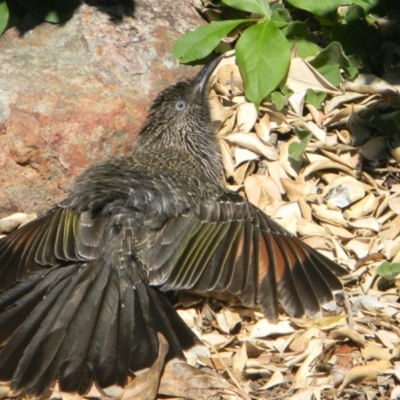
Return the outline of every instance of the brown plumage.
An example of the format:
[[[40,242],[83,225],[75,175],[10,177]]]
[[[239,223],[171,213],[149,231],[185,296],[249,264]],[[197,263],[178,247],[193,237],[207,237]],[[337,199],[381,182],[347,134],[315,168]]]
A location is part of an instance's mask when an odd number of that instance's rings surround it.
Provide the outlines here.
[[[343,288],[337,276],[346,273],[343,269],[291,235],[257,208],[237,194],[223,188],[221,156],[211,120],[206,86],[210,75],[216,64],[215,60],[194,78],[165,89],[156,99],[131,156],[108,160],[89,167],[77,180],[68,198],[42,216],[0,240],[0,381],[10,382],[13,391],[39,397],[57,379],[62,391],[85,394],[94,382],[101,388],[125,385],[130,373],[151,365],[157,356],[159,346],[157,333],[164,335],[170,346],[168,357],[183,357],[182,349],[192,347],[198,341],[175,311],[163,293],[170,290],[194,290],[200,292],[228,292],[235,295],[247,306],[259,305],[268,319],[277,320],[279,303],[290,316],[317,316],[322,304],[333,300],[332,292]]]

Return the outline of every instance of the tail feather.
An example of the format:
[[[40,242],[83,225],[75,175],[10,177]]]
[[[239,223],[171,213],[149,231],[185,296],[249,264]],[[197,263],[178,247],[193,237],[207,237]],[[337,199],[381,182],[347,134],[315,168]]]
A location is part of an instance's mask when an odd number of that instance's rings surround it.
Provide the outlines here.
[[[64,303],[64,307],[60,311],[55,317],[53,322],[48,325],[42,333],[37,333],[40,337],[37,344],[32,343],[33,356],[35,361],[36,369],[35,376],[28,381],[22,381],[17,384],[21,387],[24,387],[24,390],[32,394],[40,393],[50,386],[56,377],[61,364],[69,352],[72,345],[83,332],[83,328],[99,301],[103,289],[108,278],[108,271],[105,269],[94,269],[92,272],[89,264],[77,271],[70,284],[71,292],[66,291],[66,297],[60,297],[59,301]],[[20,365],[24,365],[24,371],[29,369],[29,364],[24,361],[25,354],[21,360]],[[50,311],[45,320],[53,316]],[[22,375],[18,369],[15,374],[18,376]],[[27,347],[26,352],[30,350],[31,345]]]
[[[104,284],[97,291],[98,301],[86,309],[82,308],[88,304],[83,302],[80,312],[86,316],[85,324],[81,328],[79,339],[72,342],[67,355],[65,356],[58,373],[59,385],[61,390],[67,392],[77,393],[81,395],[87,392],[93,382],[93,374],[96,366],[104,362],[104,355],[102,361],[100,356],[104,353],[109,335],[110,328],[118,318],[117,317],[119,312],[118,301],[119,295],[117,278],[116,274],[104,265],[98,265],[102,271],[106,271]],[[116,341],[110,344],[117,346]]]
[[[38,274],[31,280],[20,284],[11,290],[3,294],[0,298],[0,348],[8,341],[12,334],[20,325],[27,315],[31,313],[46,292],[46,288],[42,285],[41,289],[39,286],[34,292],[33,290],[43,278],[45,274]]]
[[[16,320],[22,320],[22,322],[15,331],[7,330],[5,339],[6,344],[0,353],[0,381],[10,381],[13,377],[15,372],[18,367],[26,349],[31,344],[31,339],[39,331],[42,321],[55,304],[61,305],[57,300],[68,283],[68,275],[72,275],[74,271],[56,270],[46,276],[33,290],[34,292],[24,296],[16,302],[14,306],[7,310],[1,315],[12,320],[14,315],[16,315]],[[39,298],[35,297],[36,305],[32,312],[25,314],[29,309],[26,304],[31,300],[36,291],[43,293],[44,288],[52,286],[50,291],[46,292],[46,296]],[[56,279],[56,284],[53,285],[54,281],[48,277]],[[26,316],[24,320],[24,313]]]
[[[131,351],[133,339],[132,331],[135,316],[133,312],[133,302],[134,292],[131,286],[125,285],[126,280],[113,271],[111,274],[107,292],[104,298],[96,328],[101,334],[94,337],[93,345],[97,339],[99,342],[94,350],[91,352],[90,361],[94,366],[95,379],[98,385],[103,388],[115,385],[123,387],[127,382],[131,355]],[[104,325],[108,326],[105,330]]]
[[[142,282],[134,284],[126,270],[121,271],[103,263],[94,261],[86,264],[76,264],[48,271],[39,280],[36,275],[15,288],[0,294],[0,331],[0,381],[11,382],[11,389],[16,393],[25,393],[30,396],[41,396],[56,378],[62,391],[85,394],[94,382],[102,389],[113,385],[124,386],[127,382],[129,372],[151,366],[157,357],[159,345],[158,332],[168,340],[170,347],[168,358],[183,357],[182,347],[188,348],[196,343],[196,337],[180,318],[172,306],[162,293]]]

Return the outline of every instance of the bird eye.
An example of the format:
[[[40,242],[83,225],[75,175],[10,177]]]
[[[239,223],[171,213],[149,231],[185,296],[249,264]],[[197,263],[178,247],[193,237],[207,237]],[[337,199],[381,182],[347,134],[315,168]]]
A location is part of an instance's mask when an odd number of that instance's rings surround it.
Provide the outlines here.
[[[186,102],[182,100],[180,100],[175,103],[175,109],[178,111],[182,111],[186,109]]]

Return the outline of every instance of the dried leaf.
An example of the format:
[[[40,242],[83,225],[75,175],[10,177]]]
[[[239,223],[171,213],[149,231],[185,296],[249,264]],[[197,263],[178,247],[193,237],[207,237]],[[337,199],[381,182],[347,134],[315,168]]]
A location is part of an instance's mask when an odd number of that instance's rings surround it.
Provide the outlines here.
[[[298,231],[301,236],[310,236],[314,235],[319,236],[324,236],[324,238],[327,234],[326,231],[323,227],[312,222],[309,222],[302,218],[299,218],[297,222],[297,227]]]
[[[398,162],[400,162],[400,146],[395,146],[397,147],[392,148],[390,151],[391,154],[394,159]]]
[[[301,335],[298,336],[290,343],[289,348],[295,352],[300,353],[304,352],[307,348],[311,339],[320,337],[325,336],[318,328],[312,327],[303,332]]]
[[[357,218],[365,216],[373,213],[378,205],[378,200],[373,193],[369,193],[368,195],[351,206],[348,210],[344,211],[344,216],[348,219],[353,218]]]
[[[315,362],[316,358],[320,356],[323,348],[323,344],[324,340],[320,338],[314,338],[309,341],[309,346],[304,353],[307,356],[295,375],[295,388],[307,388],[307,379],[310,374],[310,369],[311,365]]]
[[[350,176],[337,176],[330,184],[326,186],[323,192],[323,195],[329,203],[338,207],[344,208],[357,201],[363,198],[365,195],[364,185],[361,182]]]
[[[365,257],[369,254],[372,242],[371,243],[371,239],[367,238],[357,238],[350,240],[346,245],[346,249],[350,250],[351,251],[356,255],[358,259],[361,259]]]
[[[262,118],[260,118],[259,122],[255,124],[255,130],[257,134],[264,143],[266,143],[270,142],[270,130],[271,132],[270,120],[269,116],[266,112]]]
[[[345,240],[354,238],[354,234],[342,227],[333,225],[326,223],[321,223],[321,225],[325,227],[330,233],[331,234],[341,239]]]
[[[361,354],[364,359],[367,360],[375,359],[380,360],[389,360],[393,357],[391,353],[386,349],[373,343],[367,343],[365,347],[366,348],[361,349]]]
[[[240,104],[237,110],[236,124],[240,132],[250,132],[254,126],[258,116],[258,112],[256,107],[253,103],[245,102]]]
[[[281,183],[284,190],[290,201],[296,201],[302,199],[306,197],[310,194],[314,192],[315,186],[312,182],[308,182],[302,183],[294,181],[290,179],[285,178],[281,178]]]
[[[360,148],[360,154],[368,160],[372,161],[381,160],[385,159],[388,151],[387,142],[388,138],[385,136],[379,136],[373,138],[369,140],[364,144]]]
[[[335,96],[329,101],[326,102],[325,110],[325,114],[329,114],[329,113],[340,105],[344,103],[350,103],[361,98],[365,97],[366,95],[354,92],[348,91],[347,90],[345,94]]]
[[[243,81],[240,73],[239,68],[236,64],[227,64],[229,65],[224,65],[219,68],[217,72],[217,81],[224,86],[228,86],[231,90],[235,87],[240,89],[243,93],[244,88],[243,87]]]
[[[355,177],[356,176],[353,170],[339,163],[330,160],[328,161],[322,161],[316,162],[307,166],[308,167],[304,168],[300,175],[301,179],[304,179],[309,175],[317,171],[319,171],[329,169],[336,169],[344,172],[350,175]]]
[[[391,210],[397,214],[398,215],[400,215],[400,197],[398,194],[397,197],[392,198],[388,200],[388,204]]]
[[[280,201],[282,199],[280,191],[274,180],[269,177],[265,175],[253,175],[247,177],[244,182],[245,191],[249,201],[259,207],[263,187],[267,191],[271,199]]]
[[[397,335],[394,337],[392,336],[390,332],[387,332],[383,330],[378,330],[375,334],[383,345],[389,349],[393,349],[395,348],[395,344],[398,344],[399,338]],[[393,341],[395,340],[396,342]]]
[[[308,91],[304,90],[303,91],[297,92],[290,96],[288,100],[288,102],[290,105],[292,109],[297,115],[302,116],[303,114],[303,110],[304,106],[305,98],[307,92]]]
[[[316,139],[322,142],[326,142],[326,131],[318,127],[314,122],[310,121],[300,121],[299,123],[295,124],[294,125],[303,129],[309,130]]]
[[[215,123],[217,127],[221,127],[221,126],[227,119],[231,117],[234,113],[232,109],[228,109],[224,107],[223,106],[220,101],[216,96],[217,95],[212,96],[211,94],[209,103],[210,105],[211,118],[214,123]]]
[[[311,206],[314,214],[317,218],[321,220],[337,226],[345,227],[347,226],[347,222],[346,221],[343,217],[342,213],[339,211],[330,210],[323,206],[322,206],[314,204]]]
[[[233,177],[234,173],[234,165],[230,151],[230,147],[229,146],[224,140],[220,140],[220,145],[222,158],[223,168],[224,166],[225,176],[228,178]]]
[[[284,193],[284,190],[281,181],[282,178],[286,178],[287,176],[285,172],[281,167],[279,161],[269,161],[267,165],[268,171],[270,176],[274,181],[279,188],[281,193]]]
[[[38,216],[34,213],[27,214],[25,213],[15,213],[4,218],[0,219],[0,233],[9,233],[21,226],[31,221],[37,217]]]
[[[381,79],[374,75],[370,74],[358,74],[356,78],[352,81],[346,81],[343,85],[343,89],[346,91],[350,91],[365,94],[370,94],[393,95],[399,95],[398,90],[391,85],[387,82]]]
[[[235,163],[235,168],[245,162],[258,159],[259,155],[248,149],[237,146],[234,151],[235,158],[236,164]]]
[[[380,230],[380,225],[377,219],[372,217],[369,217],[365,218],[349,218],[348,221],[349,226],[352,227],[359,229],[360,228],[368,229],[377,232],[381,231]]]
[[[317,318],[313,320],[313,325],[319,329],[323,330],[329,330],[343,324],[347,318],[347,316],[345,315],[340,315],[336,316],[332,316]]]
[[[153,400],[157,396],[160,378],[165,365],[164,361],[169,349],[168,341],[159,332],[157,335],[159,339],[159,353],[153,365],[145,372],[137,377],[129,384],[125,388],[124,398],[138,398],[146,400]],[[108,393],[105,388],[104,390],[108,396],[121,397],[114,394]]]
[[[300,218],[301,216],[301,212],[299,206],[297,202],[290,202],[292,203],[287,203],[280,205],[273,215],[275,219],[280,218],[284,219],[287,215],[291,215],[293,219],[294,218]]]
[[[330,334],[331,337],[336,340],[341,340],[350,339],[357,344],[363,348],[365,344],[365,340],[364,336],[353,330],[345,328],[341,328],[339,329],[333,330]]]
[[[302,166],[302,161],[297,161],[293,159],[289,156],[289,148],[290,144],[295,143],[299,143],[301,139],[294,137],[288,141],[282,144],[280,148],[279,161],[281,166],[287,174],[293,177],[298,177],[300,171]]]
[[[253,172],[255,168],[255,166],[253,162],[245,162],[236,168],[233,175],[235,182],[239,185],[243,184],[245,178]]]
[[[265,144],[261,142],[258,136],[254,133],[232,133],[224,138],[225,140],[243,147],[253,151],[264,156],[270,160],[277,160],[279,157],[276,150],[274,146]]]
[[[221,334],[213,332],[214,333],[210,333],[204,334],[201,336],[201,340],[205,343],[215,347],[215,346],[219,346],[224,344],[228,341],[227,337]]]
[[[376,381],[378,373],[387,369],[391,367],[390,361],[386,360],[379,360],[379,361],[367,363],[367,365],[358,365],[352,368],[346,376],[342,385],[339,391],[339,397],[345,387],[346,388],[350,383],[357,384],[363,382],[363,381],[370,382]]]
[[[160,383],[158,392],[164,396],[188,398],[195,400],[207,400],[213,397],[216,391],[220,393],[230,393],[240,397],[240,396],[235,387],[230,384],[224,379],[208,373],[205,371],[191,366],[185,363],[175,361],[171,361],[166,364]]]
[[[292,58],[290,67],[287,79],[286,84],[292,91],[296,93],[304,91],[308,89],[312,89],[318,92],[323,92],[331,94],[336,94],[340,93],[337,88],[333,86],[314,68],[306,61],[301,58],[296,57]]]
[[[189,310],[185,310],[179,309],[176,311],[186,324],[187,325],[191,328],[195,327],[196,326],[195,321],[196,314],[194,311],[194,313]]]
[[[265,390],[270,388],[281,384],[286,382],[286,380],[283,374],[279,371],[275,371],[272,376],[267,383],[260,388],[260,390]]]
[[[271,335],[284,335],[289,334],[294,332],[295,330],[292,324],[288,321],[280,321],[276,324],[270,323],[267,319],[262,319],[255,324],[250,334],[250,338],[256,338],[267,337]]]
[[[243,343],[239,350],[235,354],[232,359],[232,370],[234,375],[238,381],[241,381],[243,377],[242,375],[248,358],[247,355],[247,348],[245,343]]]
[[[355,147],[359,147],[369,140],[372,136],[373,131],[366,123],[364,120],[359,117],[357,113],[352,112],[349,117],[346,123],[346,127],[351,133],[351,145]]]

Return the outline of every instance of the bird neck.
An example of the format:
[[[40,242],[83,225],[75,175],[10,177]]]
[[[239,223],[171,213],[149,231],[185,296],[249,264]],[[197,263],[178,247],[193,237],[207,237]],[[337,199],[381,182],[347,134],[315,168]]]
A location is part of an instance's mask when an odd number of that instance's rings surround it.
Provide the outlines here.
[[[209,181],[219,185],[223,184],[224,178],[220,145],[215,135],[215,131],[210,123],[210,126],[206,126],[202,129],[195,132],[185,141],[187,146],[186,150],[196,161],[203,174]]]
[[[168,130],[161,129],[160,123],[156,124],[148,123],[144,125],[135,146],[134,152],[142,156],[146,153],[151,153],[161,155],[165,154],[165,160],[166,164],[170,162],[172,153],[174,157],[181,158],[182,163],[185,163],[185,159],[188,159],[188,168],[193,168],[193,162],[197,168],[193,171],[193,175],[200,173],[209,181],[220,186],[224,182],[224,178],[220,146],[215,135],[215,129],[211,123],[196,127],[196,129],[183,129],[181,134],[175,131],[173,137],[169,134]]]

